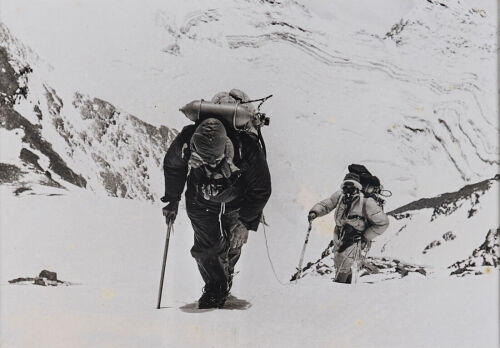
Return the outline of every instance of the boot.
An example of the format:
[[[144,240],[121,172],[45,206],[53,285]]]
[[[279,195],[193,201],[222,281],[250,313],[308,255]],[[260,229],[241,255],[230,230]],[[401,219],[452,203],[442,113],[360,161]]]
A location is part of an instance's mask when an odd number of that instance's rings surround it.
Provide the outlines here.
[[[220,285],[210,286],[206,285],[203,290],[203,294],[198,301],[198,309],[218,308],[222,308],[224,305],[228,295],[227,285]]]
[[[343,283],[350,284],[351,282],[352,277],[351,273],[349,273],[339,272],[336,276],[334,281],[339,283]]]

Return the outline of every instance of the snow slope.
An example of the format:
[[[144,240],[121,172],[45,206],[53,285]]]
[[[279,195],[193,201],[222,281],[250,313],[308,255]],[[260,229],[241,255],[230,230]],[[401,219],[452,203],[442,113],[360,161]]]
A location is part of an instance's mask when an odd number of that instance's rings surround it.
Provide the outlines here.
[[[421,197],[431,197],[495,176],[499,166],[497,83],[497,3],[486,1],[382,0],[379,7],[366,0],[348,2],[223,0],[215,7],[198,0],[150,1],[147,5],[132,1],[113,2],[19,1],[2,3],[1,68],[0,187],[0,338],[6,347],[29,346],[330,346],[351,347],[498,346],[498,271],[474,277],[449,277],[451,263],[468,259],[498,220],[498,183],[481,194],[477,205],[473,196],[450,202],[461,207],[430,222],[435,207],[408,211],[409,215],[391,222],[391,227],[373,249],[373,255],[395,257],[439,269],[429,278],[413,273],[402,279],[352,287],[333,284],[328,277],[307,277],[297,284],[279,285],[268,262],[267,245],[280,282],[286,282],[296,266],[307,227],[307,209],[337,189],[349,163],[364,162],[394,194],[385,207],[388,211]],[[275,94],[262,108],[271,116],[271,127],[264,129],[273,181],[273,194],[265,212],[269,227],[252,235],[241,259],[235,285],[233,310],[199,312],[195,310],[202,283],[189,252],[193,235],[182,205],[169,255],[163,310],[154,310],[165,229],[158,204],[104,197],[108,195],[154,201],[162,193],[161,159],[176,131],[188,122],[177,110],[182,104],[235,87],[243,89],[253,97]],[[75,285],[55,288],[7,284],[10,279],[36,276],[43,268],[58,272],[60,278]],[[305,260],[316,260],[331,238],[332,222],[326,218],[315,223]],[[15,38],[16,34],[41,55],[42,59]],[[445,242],[442,235],[452,230],[457,238]],[[442,244],[421,252],[436,239]]]
[[[306,225],[304,219],[310,206],[336,190],[349,162],[365,163],[394,194],[387,204],[387,211],[416,199],[456,190],[465,184],[493,177],[499,169],[497,81],[497,29],[496,2],[477,0],[464,3],[454,0],[443,5],[437,1],[417,0],[405,2],[385,0],[376,6],[364,0],[351,1],[347,4],[322,2],[225,0],[212,7],[198,0],[180,1],[152,1],[145,6],[134,1],[120,1],[121,12],[117,15],[114,2],[89,1],[74,5],[61,1],[29,3],[21,1],[2,4],[2,20],[42,55],[43,59],[27,77],[30,87],[27,99],[20,98],[14,108],[35,124],[37,117],[32,108],[39,100],[44,107],[42,133],[73,172],[84,177],[90,189],[111,195],[155,199],[163,192],[159,162],[167,146],[159,130],[162,124],[178,129],[187,123],[177,108],[194,99],[209,98],[217,92],[235,87],[245,90],[253,97],[275,94],[262,108],[271,116],[271,126],[263,131],[268,146],[270,168],[273,179],[273,194],[266,210],[273,245],[299,255]],[[9,34],[4,34],[10,54],[18,70],[35,60],[23,45]],[[323,250],[331,235],[330,224],[322,224],[313,234],[311,251]],[[132,127],[133,118],[113,104],[119,105],[155,125],[154,136],[141,134],[149,127]],[[1,155],[17,160],[22,145],[9,139],[10,148]],[[109,110],[118,110],[122,123],[114,125],[106,119],[115,114]],[[88,120],[81,109],[90,106],[99,111]],[[75,98],[74,92],[79,90],[102,97]],[[121,133],[127,134],[116,149],[114,143]],[[285,259],[277,261],[279,268],[289,267]],[[57,93],[45,93],[44,82]],[[53,41],[63,43],[61,49],[54,49]],[[64,105],[58,115],[58,97]],[[27,20],[19,21],[21,11]]]
[[[392,214],[395,219],[391,219],[391,229],[377,240],[376,246],[372,250],[374,254],[395,256],[414,263],[430,265],[436,268],[444,268],[471,255],[474,248],[479,247],[485,240],[489,230],[499,228],[500,217],[498,208],[499,188],[499,178],[481,182],[456,192],[440,195],[443,199],[439,201],[439,196],[429,205],[409,206],[395,210]],[[424,252],[425,248],[434,241],[440,241],[439,245]],[[452,238],[446,238],[445,234],[452,235]]]
[[[451,277],[426,279],[408,277],[397,281],[359,285],[355,287],[335,284],[325,277],[282,286],[275,280],[265,254],[265,242],[263,233],[252,234],[240,261],[234,289],[233,309],[197,311],[194,306],[203,286],[195,264],[189,253],[192,237],[186,215],[180,213],[170,245],[162,310],[155,310],[161,265],[165,227],[156,204],[113,198],[99,198],[83,191],[69,193],[60,190],[62,196],[22,195],[13,198],[9,189],[2,187],[0,196],[2,207],[0,219],[2,231],[0,274],[0,345],[7,347],[209,347],[302,347],[306,346],[329,347],[427,347],[431,346],[460,347],[495,347],[498,342],[498,273],[462,278]],[[7,284],[8,280],[23,276],[36,276],[42,268],[57,271],[59,279],[74,283],[70,286],[49,287]],[[57,218],[46,219],[49,214]]]

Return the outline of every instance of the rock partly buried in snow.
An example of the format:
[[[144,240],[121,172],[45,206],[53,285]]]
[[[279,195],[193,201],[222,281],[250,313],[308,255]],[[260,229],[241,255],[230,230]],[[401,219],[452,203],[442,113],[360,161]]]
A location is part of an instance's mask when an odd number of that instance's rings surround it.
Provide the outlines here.
[[[368,277],[366,282],[396,279],[402,278],[408,276],[411,272],[420,274],[426,276],[427,272],[422,266],[406,263],[397,259],[386,257],[368,257],[362,261],[362,266],[360,272],[360,277],[371,276],[374,277]],[[310,275],[315,275],[326,276],[335,274],[335,270],[333,260],[333,242],[330,243],[327,248],[321,253],[321,258],[314,262],[310,262],[302,269],[301,278]],[[297,272],[291,276],[291,281],[296,280],[298,276],[298,272]]]
[[[439,240],[434,240],[426,246],[422,252],[422,254],[426,254],[429,250],[441,245],[443,243]],[[451,241],[455,239],[456,237],[456,235],[451,231],[447,231],[449,232],[444,233],[442,237],[445,242]]]
[[[42,270],[39,275],[40,278],[46,278],[49,280],[53,281],[57,281],[57,273],[55,272],[50,271],[46,270]]]
[[[456,237],[456,235],[451,231],[446,232],[443,236],[442,236],[445,241],[450,241],[455,239]]]
[[[441,245],[441,241],[437,240],[434,240],[426,246],[422,252],[424,254],[426,254],[428,251],[429,250],[434,248],[440,245]]]
[[[57,273],[47,270],[42,270],[39,275],[39,276],[34,278],[30,277],[22,277],[14,279],[9,281],[9,283],[14,284],[30,284],[44,286],[54,286],[63,285],[68,286],[72,283],[57,279]]]
[[[498,268],[500,264],[500,229],[490,229],[486,236],[485,241],[477,248],[473,251],[471,256],[464,260],[459,261],[448,267],[454,270],[449,274],[462,276],[469,275],[478,275],[491,272],[494,269]]]
[[[390,279],[397,278],[397,274],[401,275],[400,278],[408,276],[412,272],[418,273],[426,277],[427,273],[424,267],[417,265],[403,262],[399,260],[385,257],[369,257],[363,262],[363,267],[360,273],[361,277],[374,274],[380,274],[391,275]]]

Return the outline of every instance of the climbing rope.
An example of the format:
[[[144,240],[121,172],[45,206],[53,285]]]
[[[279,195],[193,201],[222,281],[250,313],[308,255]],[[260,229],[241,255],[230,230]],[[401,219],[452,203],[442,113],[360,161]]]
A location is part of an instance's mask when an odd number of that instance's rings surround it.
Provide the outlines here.
[[[263,228],[264,235],[265,239],[265,243],[267,254],[268,259],[275,278],[279,284],[283,286],[287,286],[291,284],[290,282],[285,283],[280,280],[278,276],[271,258],[269,249],[267,236],[265,224],[262,224]]]

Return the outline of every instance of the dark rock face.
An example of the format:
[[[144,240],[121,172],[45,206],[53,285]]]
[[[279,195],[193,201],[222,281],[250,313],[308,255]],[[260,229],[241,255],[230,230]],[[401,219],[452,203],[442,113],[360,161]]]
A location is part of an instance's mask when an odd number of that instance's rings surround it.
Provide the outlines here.
[[[40,157],[29,150],[25,148],[22,148],[19,156],[22,161],[28,164],[30,164],[36,169],[42,172],[44,171],[38,162],[39,161]]]
[[[0,46],[0,69],[3,73],[0,76],[0,93],[3,98],[2,103],[12,102],[8,100],[18,93],[19,85],[17,81],[17,75],[14,69],[9,63],[9,57],[8,53],[6,49]]]
[[[21,169],[14,165],[4,163],[0,163],[0,184],[10,183],[17,182],[20,178],[22,176],[23,172]]]
[[[425,198],[409,203],[388,213],[390,215],[397,219],[406,218],[412,215],[407,212],[429,208],[435,209],[434,210],[430,220],[432,221],[441,215],[449,215],[458,209],[462,205],[465,200],[469,200],[472,204],[473,207],[468,211],[468,218],[472,217],[475,212],[474,206],[479,204],[479,198],[487,192],[495,180],[500,181],[496,175],[495,178],[485,180],[478,183],[465,186],[458,191],[444,194],[430,198]]]
[[[0,127],[13,132],[25,145],[17,156],[23,161],[22,169],[16,170],[16,163],[6,163],[1,169],[0,180],[9,182],[28,189],[33,183],[62,188],[65,181],[74,185],[96,191],[103,191],[112,196],[135,199],[155,200],[159,194],[158,184],[163,157],[178,132],[164,126],[156,127],[141,120],[121,110],[105,100],[89,97],[77,92],[71,99],[65,100],[59,96],[56,90],[33,74],[32,67],[27,62],[38,68],[36,55],[14,38],[6,27],[0,23]],[[53,136],[55,130],[56,138],[47,139],[47,135]],[[28,83],[36,93],[28,90]],[[58,134],[64,142],[56,139]],[[30,110],[25,113],[16,110]],[[43,164],[49,163],[46,169]],[[20,103],[23,107],[17,108]]]
[[[50,162],[49,168],[54,172],[60,176],[66,181],[80,187],[86,188],[86,180],[81,175],[77,174],[71,169],[68,166],[58,153],[53,150],[52,144],[43,139],[39,129],[9,106],[0,105],[0,126],[8,130],[19,129],[23,130],[25,135],[22,140],[23,142],[28,144],[32,148],[37,150],[49,158]]]
[[[164,155],[177,133],[164,126],[156,127],[120,110],[108,102],[98,98],[91,98],[76,92],[72,104],[78,111],[81,118],[85,121],[86,129],[76,129],[70,124],[71,120],[65,120],[63,125],[58,128],[61,134],[71,146],[74,151],[85,151],[89,153],[96,165],[96,171],[100,182],[110,196],[126,198],[140,198],[154,201],[156,195],[150,181],[152,170],[159,171]],[[71,136],[61,133],[64,128]]]
[[[28,91],[19,81],[22,76],[24,86],[28,80],[26,76],[33,70],[28,66],[22,69],[18,74],[9,61],[9,54],[4,47],[0,47],[0,73],[0,93],[2,98],[0,98],[0,126],[8,130],[21,129],[24,133],[23,142],[29,145],[32,149],[36,149],[48,157],[50,161],[50,169],[67,181],[75,185],[82,187],[86,187],[86,180],[69,168],[63,159],[52,149],[52,145],[43,138],[38,127],[31,123],[25,118],[13,109],[13,105],[21,98],[26,98]],[[21,158],[26,160],[31,163],[36,167],[40,167],[34,154],[25,151],[20,154]]]

